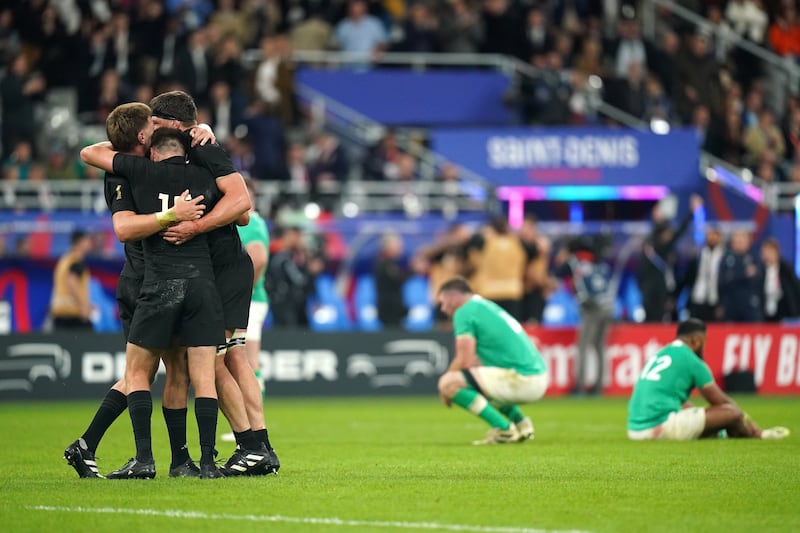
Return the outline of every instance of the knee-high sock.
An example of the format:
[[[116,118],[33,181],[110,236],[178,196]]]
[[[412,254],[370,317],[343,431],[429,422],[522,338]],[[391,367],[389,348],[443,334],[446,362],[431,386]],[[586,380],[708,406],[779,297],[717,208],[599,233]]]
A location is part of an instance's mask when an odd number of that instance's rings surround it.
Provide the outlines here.
[[[473,389],[461,388],[457,392],[453,398],[454,403],[478,416],[484,420],[492,427],[505,430],[509,428],[510,424],[509,420],[487,401],[485,397]]]
[[[195,399],[195,413],[197,421],[201,451],[201,463],[206,464],[213,463],[217,421],[218,415],[218,400],[215,398],[200,397]]]
[[[186,426],[187,408],[177,409],[173,409],[162,407],[162,411],[165,421],[169,437],[172,459],[171,468],[181,465],[190,459],[187,443],[187,433]]]
[[[152,405],[152,397],[150,391],[144,390],[129,393],[127,400],[129,413],[132,423],[136,447],[136,459],[140,462],[149,462],[153,461],[152,450],[151,427]]]
[[[103,436],[107,430],[113,423],[127,408],[127,397],[116,389],[110,389],[99,406],[93,419],[88,427],[82,436],[87,445],[88,451],[95,452]]]
[[[517,405],[506,405],[499,407],[499,411],[508,418],[514,423],[516,424],[522,421],[525,417],[525,415]]]

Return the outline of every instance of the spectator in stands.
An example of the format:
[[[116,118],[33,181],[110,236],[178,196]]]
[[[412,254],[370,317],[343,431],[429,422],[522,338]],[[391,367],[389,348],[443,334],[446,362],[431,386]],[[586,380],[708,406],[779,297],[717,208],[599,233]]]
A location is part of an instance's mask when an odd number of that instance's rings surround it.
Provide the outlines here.
[[[767,150],[772,151],[779,159],[783,157],[785,150],[784,138],[779,128],[775,123],[773,112],[768,107],[764,107],[760,112],[757,124],[746,129],[744,135],[744,145],[746,149],[746,161],[749,165],[753,166],[757,165]]]
[[[471,271],[470,283],[478,294],[498,304],[517,320],[520,316],[520,308],[524,290],[523,280],[527,263],[529,258],[517,235],[510,232],[506,219],[498,216],[482,228],[481,232],[474,237],[469,254],[469,263]]]
[[[485,37],[481,51],[485,53],[492,53],[518,56],[520,52],[520,42],[524,29],[523,19],[509,0],[482,0],[482,7],[481,18]],[[522,59],[529,61],[530,57]]]
[[[746,231],[740,230],[733,233],[730,242],[730,248],[721,259],[719,278],[719,291],[724,314],[724,320],[730,322],[757,322],[762,319],[761,288],[759,284],[759,268],[757,260],[751,251],[751,234]]]
[[[137,5],[130,24],[131,45],[136,54],[134,66],[135,78],[138,82],[152,86],[158,80],[158,69],[162,42],[158,37],[165,35],[167,18],[163,3],[158,0],[141,0]],[[136,100],[141,102],[145,102],[150,100]]]
[[[310,10],[308,18],[293,26],[290,32],[290,41],[293,49],[299,51],[314,51],[327,49],[331,44],[333,37],[333,29],[329,22],[325,20],[319,8]]]
[[[322,270],[324,265],[320,258],[314,256],[304,244],[302,230],[297,227],[290,227],[280,232],[280,250],[272,255],[267,268],[266,285],[276,327],[297,327],[309,325],[306,309],[307,298],[314,292],[314,279]]]
[[[408,8],[407,16],[403,24],[403,38],[392,47],[397,51],[404,52],[433,53],[439,51],[438,32],[439,20],[427,5],[421,0],[415,0]]]
[[[31,193],[35,196],[36,200],[35,205],[37,205],[39,210],[46,212],[52,211],[55,207],[55,199],[46,181],[48,177],[45,171],[45,167],[41,163],[35,162],[30,167],[28,174],[28,180],[35,188]]]
[[[255,77],[255,88],[257,97],[266,103],[274,107],[278,105],[281,96],[278,86],[278,69],[281,59],[279,51],[277,37],[273,36],[267,36],[262,39],[260,44],[262,57],[261,62],[256,70]]]
[[[58,180],[75,180],[79,178],[78,168],[76,162],[68,157],[66,148],[61,144],[54,144],[50,149],[47,159],[46,172],[47,179]]]
[[[406,153],[400,153],[397,158],[396,168],[397,170],[396,175],[392,176],[386,176],[387,179],[399,182],[410,182],[419,180],[417,160],[414,156]]]
[[[784,144],[786,148],[786,158],[790,161],[796,160],[800,152],[800,107],[796,99],[790,99],[791,103],[787,112],[783,128]]]
[[[706,138],[705,147],[710,153],[718,157],[735,165],[741,164],[744,152],[743,137],[743,132],[741,120],[741,114],[734,107],[729,107],[722,118],[713,123]]]
[[[777,240],[772,237],[764,241],[761,247],[761,259],[763,264],[758,285],[761,289],[762,314],[765,321],[775,322],[800,316],[800,282],[791,265],[781,258],[780,246]]]
[[[385,327],[401,327],[408,311],[403,299],[403,286],[409,277],[409,272],[401,265],[404,249],[402,237],[398,234],[391,232],[382,235],[379,254],[373,269],[373,273],[376,285],[378,318]]]
[[[594,383],[589,386],[589,393],[595,395],[602,393],[607,364],[606,349],[607,335],[613,320],[613,308],[616,295],[612,289],[610,268],[602,261],[599,244],[590,236],[582,236],[571,241],[567,248],[561,250],[555,260],[555,276],[569,278],[580,306],[580,321],[577,354],[575,361],[573,395],[584,395],[586,384],[586,369],[589,359],[590,348],[595,352],[597,373]]]
[[[667,95],[674,99],[675,97],[675,83],[676,67],[681,50],[681,41],[676,32],[670,30],[661,35],[660,47],[650,47],[650,52],[647,59],[648,68],[657,76]]]
[[[12,9],[5,7],[0,10],[0,63],[5,65],[10,64],[13,58],[19,53],[20,47],[20,36],[14,20],[14,15]]]
[[[570,116],[569,104],[572,91],[571,80],[562,70],[562,57],[554,51],[546,55],[541,69],[535,77],[523,79],[520,85],[520,102],[523,121],[527,124],[533,124],[554,125],[567,123]]]
[[[23,181],[27,180],[30,167],[34,163],[32,147],[31,143],[27,141],[20,141],[13,146],[13,150],[9,152],[9,155],[5,162],[4,167],[13,171],[13,180]]]
[[[636,62],[629,62],[627,75],[620,79],[612,79],[608,80],[607,101],[612,105],[631,115],[640,119],[644,119],[648,111],[647,106],[647,92],[645,78],[644,65]]]
[[[694,211],[703,205],[703,199],[697,195],[693,195],[690,199],[690,209],[681,221],[677,228],[673,228],[671,221],[664,216],[661,206],[657,205],[653,211],[653,230],[644,246],[636,275],[639,288],[641,292],[646,322],[668,322],[672,320],[673,304],[670,298],[676,287],[674,272],[675,259],[674,250],[677,242],[687,229],[692,220]]]
[[[538,222],[535,216],[529,215],[524,218],[522,224],[518,231],[519,238],[526,251],[528,259],[523,280],[524,286],[524,292],[521,303],[520,322],[534,324],[541,324],[546,303],[554,286],[554,281],[549,272],[549,262],[552,245],[550,239],[538,231]]]
[[[309,170],[311,176],[311,180],[319,186],[324,182],[333,182],[344,183],[348,179],[349,163],[343,148],[336,137],[326,132],[320,132],[315,137],[313,145],[310,150],[310,158],[311,162]]]
[[[728,52],[734,45],[737,35],[724,18],[721,5],[708,5],[707,14],[706,14],[710,31],[711,47],[712,53],[717,62],[721,64],[725,63],[728,57]]]
[[[528,12],[522,43],[522,49],[519,56],[525,61],[530,61],[534,57],[543,57],[555,48],[555,37],[551,30],[541,7],[534,5]]]
[[[85,261],[86,256],[91,250],[93,246],[93,239],[90,235],[82,231],[74,231],[70,237],[70,249],[59,259],[54,271],[54,282],[50,308],[50,313],[54,329],[71,331],[80,330],[92,330],[91,316],[92,310],[89,297],[89,271]]]
[[[699,147],[703,147],[705,144],[711,120],[711,115],[709,109],[703,105],[697,105],[692,112],[692,120],[690,126],[695,132]],[[661,118],[667,118],[666,116]]]
[[[285,170],[281,175],[280,179],[287,184],[290,191],[295,194],[300,193],[309,194],[313,199],[316,194],[316,185],[311,176],[306,160],[306,148],[304,144],[299,142],[294,142],[289,145],[286,158]]]
[[[769,28],[768,33],[768,42],[772,49],[778,54],[785,57],[791,57],[800,58],[800,24],[798,21],[796,6],[791,2],[784,2],[775,19]]]
[[[19,54],[13,60],[6,74],[0,82],[0,92],[2,115],[2,147],[4,156],[11,154],[15,146],[22,141],[33,143],[37,129],[34,112],[34,106],[36,101],[43,96],[45,87],[45,80],[40,74],[31,71],[27,57],[23,54]]]
[[[238,93],[232,93],[231,88],[226,81],[217,81],[211,86],[209,108],[210,106],[211,122],[212,128],[219,143],[224,145],[232,134],[235,128],[243,122],[244,102]]]
[[[210,22],[216,26],[220,34],[224,36],[228,36],[234,39],[239,47],[249,44],[253,40],[254,34],[250,14],[245,6],[237,7],[237,0],[218,0],[216,10],[210,15]]]
[[[640,27],[634,8],[629,5],[623,5],[620,11],[620,20],[618,26],[618,38],[610,44],[607,50],[613,59],[614,73],[618,78],[624,78],[628,75],[631,63],[642,65],[647,64],[648,58],[646,46],[640,35]]]
[[[722,97],[722,92],[719,80],[719,66],[708,51],[708,35],[701,29],[688,39],[688,47],[678,57],[676,61],[676,86],[678,90],[674,97],[676,101],[676,111],[679,118],[685,123],[691,122],[693,108],[698,105],[703,105],[712,110],[716,110],[721,103]]]
[[[229,35],[223,37],[221,41],[216,47],[211,64],[211,83],[225,82],[230,88],[231,93],[239,94],[241,90],[242,82],[245,77],[244,68],[241,63],[242,50],[238,40],[234,37]]]
[[[383,137],[373,146],[369,150],[364,160],[363,167],[363,179],[368,180],[380,180],[397,175],[397,161],[402,153],[398,146],[396,134],[393,130],[387,130]]]
[[[207,101],[208,91],[211,81],[211,60],[209,50],[209,42],[207,30],[201,27],[196,29],[189,34],[185,46],[179,48],[175,55],[174,74],[176,81],[180,83],[186,91],[192,95],[199,106],[205,105]]]
[[[266,180],[275,179],[283,170],[285,163],[284,159],[286,151],[285,131],[279,119],[268,105],[256,99],[247,109],[242,122],[247,128],[247,135],[253,149],[254,159],[252,169],[252,175],[253,179]]]
[[[721,320],[723,316],[723,310],[720,305],[719,282],[720,263],[725,252],[725,248],[720,230],[713,227],[706,229],[705,242],[698,255],[689,262],[684,276],[676,292],[676,297],[684,287],[690,291],[687,303],[687,310],[690,316],[706,322]]]
[[[730,0],[727,4],[725,11],[725,18],[737,34],[756,43],[763,42],[764,35],[768,22],[768,17],[759,0]]]
[[[104,124],[108,116],[117,106],[130,100],[130,96],[126,85],[124,84],[116,70],[109,68],[103,72],[100,78],[96,107],[96,112],[92,121],[97,124]]]
[[[799,163],[792,166],[788,174],[788,182],[795,184],[800,184],[800,163]]]
[[[378,60],[388,44],[388,36],[382,23],[374,16],[367,14],[367,5],[365,0],[350,0],[348,6],[348,16],[336,26],[334,34],[335,40],[342,51],[361,55],[374,61]]]
[[[443,52],[450,53],[477,53],[480,49],[485,33],[482,19],[468,0],[451,0],[445,4],[446,13],[442,18],[439,30],[440,45]]]
[[[588,75],[604,76],[606,69],[604,62],[602,44],[601,40],[592,36],[587,36],[583,41],[581,51],[576,58],[574,62],[574,68]]]

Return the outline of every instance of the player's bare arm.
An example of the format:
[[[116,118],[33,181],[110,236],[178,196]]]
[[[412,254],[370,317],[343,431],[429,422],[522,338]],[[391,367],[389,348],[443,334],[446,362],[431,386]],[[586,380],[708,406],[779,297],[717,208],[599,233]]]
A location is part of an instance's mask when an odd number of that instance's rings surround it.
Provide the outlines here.
[[[467,335],[459,335],[455,341],[455,355],[447,371],[458,371],[480,365],[476,350],[477,344],[473,336]]]
[[[181,223],[168,229],[164,234],[164,238],[169,242],[177,244],[185,242],[200,233],[205,233],[235,222],[240,225],[245,225],[249,220],[249,211],[252,205],[244,180],[240,173],[236,172],[217,178],[216,183],[223,195],[214,208],[200,220]]]
[[[178,202],[168,210],[149,214],[137,214],[132,211],[121,211],[113,214],[112,221],[116,236],[121,242],[138,241],[164,230],[170,226],[182,221],[196,220],[202,216],[206,207],[201,203],[205,197],[201,195],[195,198],[191,198],[187,189],[180,196],[184,201]]]
[[[712,382],[700,388],[700,392],[704,399],[712,406],[725,405],[725,404],[732,405],[736,405],[735,401],[728,396],[721,390],[717,384]]]
[[[265,246],[259,242],[252,242],[247,244],[245,248],[250,257],[253,264],[254,276],[254,284],[257,283],[259,279],[266,269],[268,254]]]
[[[111,142],[107,141],[103,141],[83,148],[80,153],[81,160],[85,163],[110,173],[113,173],[113,163],[114,157],[118,152],[115,151]]]

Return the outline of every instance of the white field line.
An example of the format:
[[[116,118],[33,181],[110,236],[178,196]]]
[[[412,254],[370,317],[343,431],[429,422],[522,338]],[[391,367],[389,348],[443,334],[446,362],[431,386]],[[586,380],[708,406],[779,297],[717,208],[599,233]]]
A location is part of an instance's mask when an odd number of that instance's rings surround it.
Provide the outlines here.
[[[218,514],[193,511],[142,509],[102,507],[96,508],[37,505],[25,507],[30,510],[69,513],[115,514],[150,516],[173,518],[229,521],[234,520],[253,522],[278,523],[354,527],[378,527],[404,529],[452,531],[487,533],[586,533],[576,530],[548,530],[522,527],[486,526],[459,524],[448,524],[433,522],[346,520],[334,517],[296,517],[277,515],[241,515],[222,513]]]

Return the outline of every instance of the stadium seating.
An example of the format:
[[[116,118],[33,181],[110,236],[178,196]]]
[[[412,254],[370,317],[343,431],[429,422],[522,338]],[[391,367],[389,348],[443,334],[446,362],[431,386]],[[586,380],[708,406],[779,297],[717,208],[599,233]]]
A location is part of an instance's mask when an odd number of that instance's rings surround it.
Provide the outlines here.
[[[353,297],[353,301],[355,309],[356,323],[359,329],[365,331],[376,331],[381,330],[383,326],[378,318],[377,311],[377,296],[374,277],[368,273],[360,276],[356,279]]]

